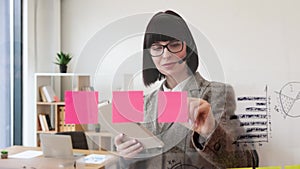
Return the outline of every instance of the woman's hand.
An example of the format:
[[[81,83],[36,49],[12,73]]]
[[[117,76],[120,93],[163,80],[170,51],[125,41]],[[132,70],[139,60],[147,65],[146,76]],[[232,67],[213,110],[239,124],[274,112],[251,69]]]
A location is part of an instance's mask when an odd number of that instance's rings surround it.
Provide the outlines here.
[[[118,154],[126,159],[133,158],[135,156],[144,149],[141,143],[136,140],[137,139],[131,139],[127,141],[123,142],[123,140],[125,136],[124,134],[119,134],[114,138],[114,142],[116,146]]]
[[[215,127],[215,119],[213,114],[211,110],[211,105],[206,101],[202,99],[196,98],[188,98],[188,102],[189,118],[193,123],[193,130],[198,133],[205,137],[208,137],[210,133],[212,133]]]

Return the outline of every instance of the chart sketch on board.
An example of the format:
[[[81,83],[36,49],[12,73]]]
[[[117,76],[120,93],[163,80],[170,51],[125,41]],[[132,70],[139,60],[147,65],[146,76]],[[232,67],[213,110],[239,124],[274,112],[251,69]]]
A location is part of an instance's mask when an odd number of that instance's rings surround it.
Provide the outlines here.
[[[268,86],[265,86],[265,90],[259,95],[249,95],[237,96],[237,104],[238,110],[235,115],[231,116],[230,119],[240,119],[240,126],[245,129],[245,133],[242,134],[236,139],[235,144],[253,144],[251,145],[258,144],[260,147],[265,141],[265,143],[269,141],[270,134],[271,128],[271,119],[270,110],[271,98],[268,94]]]
[[[274,106],[275,111],[279,112],[282,114],[284,118],[289,117],[296,118],[300,117],[300,111],[299,113],[300,107],[300,82],[287,82],[279,91],[275,91],[277,100],[277,105]]]

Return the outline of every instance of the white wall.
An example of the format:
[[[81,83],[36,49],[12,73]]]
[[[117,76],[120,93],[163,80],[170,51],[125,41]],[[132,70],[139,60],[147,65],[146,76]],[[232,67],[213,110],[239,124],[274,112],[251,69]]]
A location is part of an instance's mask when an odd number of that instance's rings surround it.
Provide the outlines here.
[[[54,64],[56,52],[60,51],[60,0],[28,0],[23,3],[23,55],[23,104],[23,144],[29,146],[35,146],[36,134],[35,136],[36,127],[35,106],[34,93],[35,95],[34,73],[51,72],[57,72],[57,66]]]
[[[165,1],[157,0],[147,1],[133,0],[129,1],[69,0],[61,0],[61,50],[72,53],[75,58],[71,64],[71,72],[91,73],[94,78],[93,84],[100,92],[104,99],[110,99],[110,91],[125,88],[122,82],[121,70],[125,70],[124,66],[129,64],[127,74],[137,73],[141,70],[139,57],[141,53],[142,43],[141,34],[144,30],[149,18],[157,11],[168,9],[173,9],[183,16],[190,25],[192,31],[198,38],[196,42],[202,59],[201,72],[209,79],[228,82],[235,87],[237,96],[244,95],[262,95],[265,84],[269,86],[269,95],[272,99],[271,110],[273,128],[271,141],[259,148],[261,156],[261,165],[286,165],[300,163],[298,156],[300,149],[296,142],[299,138],[295,135],[300,130],[297,124],[300,119],[294,118],[283,118],[281,114],[275,111],[276,99],[274,92],[279,90],[284,84],[290,81],[300,81],[299,76],[300,50],[298,46],[300,39],[299,26],[300,15],[298,11],[300,4],[299,0],[213,0],[209,1],[199,0],[184,1],[180,0]],[[35,72],[56,72],[55,68],[50,64],[53,54],[58,47],[52,47],[53,43],[57,46],[60,42],[50,28],[57,20],[52,20],[50,14],[54,14],[55,9],[49,11],[40,7],[40,17],[52,22],[40,21],[39,26],[43,32],[49,33],[36,37],[43,39],[43,43],[50,46],[49,48],[43,47],[38,48],[39,54],[37,59],[31,59],[35,55],[28,54],[28,65],[35,63]],[[32,67],[28,66],[28,79],[32,78]],[[284,145],[288,140],[292,140],[289,146]],[[30,112],[32,107],[28,106],[25,111]],[[219,62],[213,65],[214,58]],[[123,37],[131,32],[131,36]],[[32,86],[31,82],[28,82],[28,87]],[[133,85],[139,89],[143,87]],[[33,27],[31,22],[28,26]],[[27,31],[32,33],[31,28]],[[213,73],[214,69],[219,71]],[[28,135],[33,136],[30,131]],[[40,4],[48,3],[44,1]],[[33,104],[28,101],[29,105]]]

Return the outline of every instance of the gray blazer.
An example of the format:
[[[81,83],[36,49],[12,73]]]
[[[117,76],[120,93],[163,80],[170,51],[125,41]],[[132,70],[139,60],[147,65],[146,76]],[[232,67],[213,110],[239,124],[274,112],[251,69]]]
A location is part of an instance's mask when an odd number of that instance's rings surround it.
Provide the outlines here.
[[[214,131],[206,141],[201,135],[200,135],[185,127],[178,123],[157,123],[157,99],[158,91],[163,89],[161,88],[145,96],[144,118],[145,117],[143,125],[164,142],[164,147],[159,149],[146,150],[140,154],[144,154],[144,158],[140,158],[136,160],[126,161],[124,168],[163,169],[188,168],[195,169],[199,168],[200,169],[206,168],[210,169],[215,168],[244,167],[250,167],[256,164],[253,157],[253,151],[242,146],[239,146],[233,143],[236,139],[244,130],[239,127],[239,120],[237,119],[230,120],[230,118],[234,113],[236,107],[235,102],[234,92],[232,87],[222,83],[214,82],[210,82],[201,77],[201,75],[197,72],[186,84],[183,88],[183,91],[188,91],[188,97],[202,98],[211,104],[212,111],[217,122],[217,126]]]

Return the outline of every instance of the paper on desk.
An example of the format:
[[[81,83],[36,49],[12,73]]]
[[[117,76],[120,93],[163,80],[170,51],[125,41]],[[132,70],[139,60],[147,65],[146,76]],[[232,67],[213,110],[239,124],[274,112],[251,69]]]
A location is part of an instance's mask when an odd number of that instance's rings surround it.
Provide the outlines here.
[[[23,152],[7,156],[9,157],[7,158],[15,158],[26,159],[33,158],[39,156],[41,156],[43,154],[42,151],[28,150],[27,151],[23,151]]]
[[[105,155],[95,154],[91,154],[89,155],[85,157],[84,156],[84,161],[85,163],[94,164],[100,164],[102,163],[111,157],[110,155]]]

